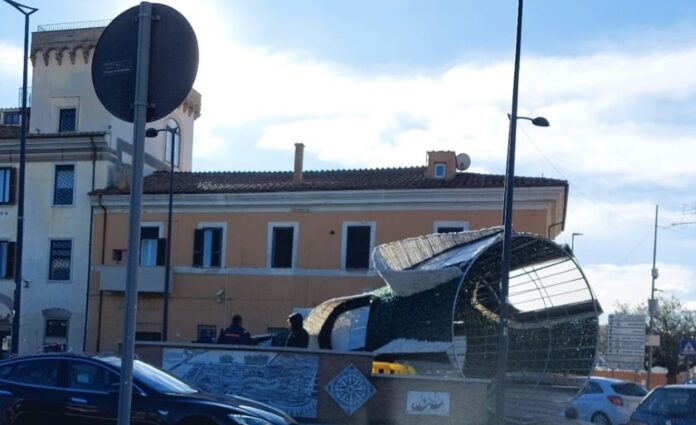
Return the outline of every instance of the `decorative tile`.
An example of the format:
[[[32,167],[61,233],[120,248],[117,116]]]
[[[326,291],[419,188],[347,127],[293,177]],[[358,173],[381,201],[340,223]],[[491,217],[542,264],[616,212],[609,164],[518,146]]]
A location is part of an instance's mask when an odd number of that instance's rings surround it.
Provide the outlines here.
[[[369,400],[376,392],[375,388],[363,374],[353,365],[349,364],[346,368],[327,384],[325,390],[344,411],[350,416]]]

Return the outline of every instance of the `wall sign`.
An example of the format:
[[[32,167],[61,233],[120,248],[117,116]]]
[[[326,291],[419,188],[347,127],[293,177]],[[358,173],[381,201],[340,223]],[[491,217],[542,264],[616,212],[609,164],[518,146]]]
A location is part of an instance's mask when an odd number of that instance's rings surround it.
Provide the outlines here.
[[[409,415],[421,415],[444,416],[450,416],[450,393],[444,392],[408,391],[406,399],[406,413]]]

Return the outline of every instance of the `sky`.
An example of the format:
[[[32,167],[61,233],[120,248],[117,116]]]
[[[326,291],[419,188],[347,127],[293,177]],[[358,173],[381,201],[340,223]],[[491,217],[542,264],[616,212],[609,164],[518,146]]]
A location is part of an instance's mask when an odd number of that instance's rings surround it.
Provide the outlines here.
[[[305,169],[369,168],[424,165],[427,150],[450,150],[471,155],[473,172],[504,174],[512,84],[517,3],[512,0],[446,0],[428,1],[360,0],[350,1],[166,0],[189,19],[199,40],[200,62],[195,88],[203,95],[202,115],[195,123],[193,170],[291,170],[295,142],[305,143]],[[524,8],[519,106],[519,115],[547,117],[550,128],[533,127],[528,121],[519,121],[516,156],[516,174],[569,180],[570,190],[565,230],[556,241],[570,244],[573,232],[576,256],[606,312],[614,311],[618,303],[644,303],[650,294],[656,204],[659,208],[657,240],[658,295],[679,298],[687,307],[696,309],[696,83],[696,2],[689,0],[585,0],[581,1],[527,0]],[[23,19],[14,9],[0,3],[0,106],[16,106],[21,79]],[[136,3],[113,0],[105,2],[34,0],[30,29],[43,24],[111,19]]]

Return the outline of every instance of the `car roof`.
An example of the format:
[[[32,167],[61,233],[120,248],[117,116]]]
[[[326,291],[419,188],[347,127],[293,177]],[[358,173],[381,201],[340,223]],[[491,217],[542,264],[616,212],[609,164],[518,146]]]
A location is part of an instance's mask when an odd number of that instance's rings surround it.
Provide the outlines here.
[[[657,387],[656,390],[659,389],[679,389],[696,390],[696,385],[690,384],[671,384],[673,385],[668,385]]]
[[[617,378],[601,377],[593,376],[588,379],[591,381],[599,382],[603,382],[608,384],[621,383],[634,383],[634,382],[618,379]]]

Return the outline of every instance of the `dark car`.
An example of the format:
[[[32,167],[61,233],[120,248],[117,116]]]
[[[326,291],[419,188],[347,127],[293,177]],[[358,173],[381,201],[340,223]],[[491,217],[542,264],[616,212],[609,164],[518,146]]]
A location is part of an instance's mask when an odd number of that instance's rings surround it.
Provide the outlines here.
[[[118,408],[120,359],[116,357],[92,357],[64,354],[44,354],[0,361],[0,424],[45,425],[59,425],[116,424]],[[133,367],[133,391],[131,425],[289,425],[298,423],[282,412],[270,406],[244,398],[231,396],[220,397],[201,392],[172,376],[143,362],[135,360]]]
[[[669,385],[654,389],[640,404],[632,415],[629,425],[696,425],[696,386],[688,385]]]

